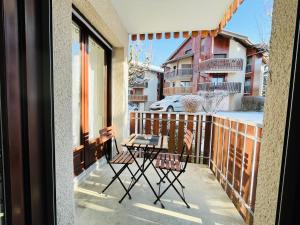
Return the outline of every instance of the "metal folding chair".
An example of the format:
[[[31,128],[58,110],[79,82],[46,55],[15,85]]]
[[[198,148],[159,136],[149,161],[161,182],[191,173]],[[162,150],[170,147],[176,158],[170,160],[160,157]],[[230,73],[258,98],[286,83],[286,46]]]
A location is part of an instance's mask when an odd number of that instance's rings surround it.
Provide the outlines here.
[[[186,201],[183,189],[186,187],[181,183],[179,179],[180,175],[185,172],[186,167],[188,162],[193,139],[193,135],[191,131],[187,130],[184,139],[184,145],[181,154],[161,153],[157,156],[156,163],[156,167],[159,168],[163,175],[158,183],[159,187],[159,196],[154,203],[155,205],[167,191],[170,187],[173,187],[184,203],[186,204],[187,208],[190,208],[189,204]],[[161,188],[161,184],[165,179],[170,183],[162,193],[160,193]],[[182,194],[180,193],[174,184],[177,180],[182,190]],[[174,177],[173,180],[172,180],[167,176],[171,173]],[[183,161],[184,152],[186,153],[186,157],[185,161]],[[164,208],[163,204],[161,208]]]
[[[117,178],[127,194],[127,189],[122,181],[119,177],[124,170],[128,168],[128,170],[132,176],[132,179],[135,179],[135,175],[134,175],[129,167],[129,165],[133,163],[134,162],[134,158],[132,157],[136,157],[138,156],[138,152],[134,152],[132,155],[129,151],[124,151],[120,152],[118,148],[116,140],[114,136],[112,127],[108,127],[104,128],[99,131],[100,135],[100,139],[101,147],[103,148],[104,154],[108,164],[111,168],[115,174],[109,184],[103,189],[101,193],[104,193],[111,185]],[[112,157],[110,161],[109,147],[106,145],[110,144],[110,141],[113,141],[116,151],[116,155]],[[116,171],[112,165],[113,165],[116,164],[123,165],[119,171]],[[129,193],[128,194],[128,195],[131,200],[131,197]]]

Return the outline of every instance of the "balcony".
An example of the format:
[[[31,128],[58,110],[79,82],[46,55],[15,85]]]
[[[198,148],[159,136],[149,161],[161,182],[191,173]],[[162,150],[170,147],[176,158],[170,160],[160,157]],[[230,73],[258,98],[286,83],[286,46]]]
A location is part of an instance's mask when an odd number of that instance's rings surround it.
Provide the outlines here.
[[[183,95],[186,94],[191,94],[192,92],[192,86],[187,86],[189,87],[168,87],[163,89],[163,93],[165,96],[181,94]]]
[[[135,88],[147,88],[148,87],[148,83],[146,82],[144,82],[138,83],[137,82],[131,85],[130,86],[130,87]]]
[[[144,102],[148,100],[148,96],[146,95],[129,95],[128,97],[128,101],[131,102]]]
[[[188,68],[184,69],[180,69],[169,71],[164,73],[164,79],[169,81],[178,80],[182,80],[191,81],[193,73],[193,69],[191,68]]]
[[[229,94],[234,94],[241,93],[241,86],[242,86],[241,82],[223,82],[219,83],[207,82],[205,83],[199,83],[198,86],[198,91],[203,91],[212,92],[217,90],[221,91],[225,91]]]
[[[218,73],[225,72],[223,73],[242,71],[243,69],[243,59],[239,58],[212,58],[214,59],[209,59],[204,61],[199,64],[199,72],[210,73]]]
[[[161,135],[169,135],[169,150],[177,154],[182,147],[185,130],[189,129],[193,132],[194,138],[190,153],[190,159],[186,171],[182,176],[182,181],[185,186],[185,197],[192,208],[189,209],[183,204],[174,191],[169,191],[162,201],[166,207],[165,209],[153,204],[155,198],[145,180],[141,178],[132,191],[133,195],[130,201],[127,197],[120,205],[118,201],[125,192],[117,181],[104,195],[99,193],[109,182],[114,175],[112,171],[104,161],[100,162],[75,190],[76,214],[76,224],[130,224],[134,225],[143,224],[233,224],[242,225],[253,220],[255,206],[257,177],[262,133],[262,125],[258,123],[247,122],[236,119],[215,115],[205,115],[198,113],[185,113],[145,112],[130,112],[129,133],[137,133]],[[146,173],[151,183],[157,182],[158,177],[154,169],[150,168]],[[131,181],[131,174],[127,171],[120,177],[127,186]],[[131,165],[133,172],[137,169],[136,165]],[[142,159],[138,158],[140,164]],[[157,191],[159,187],[154,187]]]

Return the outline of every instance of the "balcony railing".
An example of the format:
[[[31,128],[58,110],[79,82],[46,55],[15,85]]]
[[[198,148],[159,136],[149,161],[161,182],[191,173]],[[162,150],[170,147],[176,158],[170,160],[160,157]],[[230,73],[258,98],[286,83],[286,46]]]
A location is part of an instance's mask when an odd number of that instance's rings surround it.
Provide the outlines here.
[[[165,80],[191,80],[193,73],[193,69],[191,68],[186,68],[184,69],[180,69],[168,71],[164,73],[164,76]]]
[[[192,86],[188,86],[190,87],[168,87],[163,89],[163,94],[166,96],[180,94],[191,94],[192,92]]]
[[[186,129],[192,131],[194,138],[192,146],[190,150],[190,162],[194,163],[207,164],[214,174],[224,190],[232,201],[243,217],[245,221],[252,221],[254,215],[257,179],[262,132],[262,125],[257,123],[247,122],[215,115],[206,115],[198,113],[188,113],[182,112],[178,113],[160,112],[142,112],[131,112],[130,117],[130,133],[139,133],[159,135],[169,135],[169,150],[173,153],[180,153],[183,143],[184,134]]]
[[[148,96],[146,95],[129,95],[128,97],[128,101],[131,102],[143,102],[148,100]]]
[[[207,91],[212,92],[216,90],[225,91],[229,94],[232,94],[241,93],[241,88],[242,84],[239,82],[222,82],[220,83],[209,82],[205,83],[199,83],[198,86],[198,91]]]
[[[148,87],[148,83],[147,82],[144,82],[140,83],[135,83],[130,86],[133,88],[147,88]]]
[[[216,72],[231,72],[242,71],[243,67],[243,59],[239,58],[212,58],[214,59],[209,59],[204,61],[199,64],[199,72],[207,72],[211,73]]]

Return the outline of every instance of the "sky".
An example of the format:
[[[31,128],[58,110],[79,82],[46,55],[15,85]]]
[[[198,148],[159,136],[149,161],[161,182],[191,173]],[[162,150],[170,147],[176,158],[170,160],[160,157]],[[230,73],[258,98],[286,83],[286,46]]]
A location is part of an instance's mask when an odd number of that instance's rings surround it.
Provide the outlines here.
[[[271,17],[273,5],[273,0],[244,0],[244,2],[238,9],[224,29],[225,30],[231,31],[248,37],[254,44],[263,42],[268,43],[270,38],[271,30]],[[152,52],[152,59],[151,64],[159,66],[171,55],[184,40],[183,38],[173,39],[175,38],[168,39],[164,39],[158,40],[147,40],[139,43],[140,48],[145,52]],[[145,54],[141,53],[140,56],[140,60],[143,61]]]

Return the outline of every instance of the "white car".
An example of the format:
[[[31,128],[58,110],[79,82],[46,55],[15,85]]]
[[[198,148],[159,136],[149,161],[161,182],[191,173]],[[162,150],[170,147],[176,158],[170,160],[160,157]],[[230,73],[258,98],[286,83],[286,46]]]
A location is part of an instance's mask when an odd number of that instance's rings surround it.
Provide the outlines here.
[[[168,96],[161,100],[153,103],[153,104],[150,105],[150,110],[155,111],[165,111],[169,112],[180,111],[184,111],[184,109],[180,99],[181,99],[182,96],[180,95],[171,95],[173,96]]]

